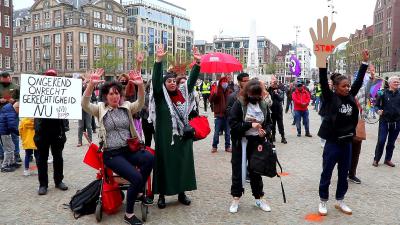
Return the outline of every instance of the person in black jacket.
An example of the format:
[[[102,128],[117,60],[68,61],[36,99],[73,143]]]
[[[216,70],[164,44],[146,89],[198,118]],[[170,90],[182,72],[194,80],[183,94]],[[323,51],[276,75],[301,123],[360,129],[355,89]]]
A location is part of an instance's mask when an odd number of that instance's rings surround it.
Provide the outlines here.
[[[334,91],[331,91],[328,84],[326,68],[319,68],[319,75],[324,102],[320,112],[323,116],[323,120],[318,133],[319,137],[325,139],[326,143],[324,147],[323,158],[323,169],[321,176],[319,187],[319,194],[321,201],[319,205],[319,213],[322,215],[327,215],[327,202],[329,198],[329,188],[333,171],[336,164],[338,164],[338,181],[336,193],[337,204],[334,206],[346,214],[352,214],[352,211],[343,201],[348,188],[348,183],[347,179],[350,167],[352,151],[351,148],[353,139],[358,121],[359,111],[354,97],[356,96],[363,83],[363,80],[368,67],[367,61],[369,60],[369,54],[367,49],[362,52],[363,57],[363,62],[360,68],[356,79],[350,89],[350,82],[347,76],[335,73],[331,77],[333,84]]]
[[[383,154],[386,139],[388,139],[386,147],[385,164],[391,167],[395,167],[395,164],[391,161],[396,141],[400,131],[400,94],[398,89],[399,87],[399,77],[394,76],[394,77],[389,78],[389,88],[383,91],[382,95],[378,96],[377,100],[376,107],[380,116],[378,136],[378,139],[375,151],[375,155],[374,159],[373,166],[377,167],[380,160]]]
[[[231,194],[233,197],[233,201],[230,207],[230,213],[236,213],[239,205],[239,200],[244,191],[244,184],[246,169],[246,160],[242,157],[250,158],[253,152],[257,150],[261,144],[265,141],[266,137],[270,136],[270,128],[271,124],[269,110],[267,104],[263,99],[265,90],[262,86],[261,82],[257,80],[250,80],[242,91],[238,99],[234,104],[229,114],[229,124],[231,128],[232,142],[233,151],[232,152],[232,179]],[[253,195],[256,200],[256,206],[265,211],[270,211],[271,209],[262,197],[264,196],[262,179],[261,175],[249,170],[250,183]]]
[[[283,122],[283,109],[284,93],[278,86],[277,80],[275,80],[268,89],[269,94],[271,95],[272,101],[271,111],[272,127],[272,141],[275,142],[276,127],[276,123],[278,126],[279,132],[281,136],[281,143],[287,144],[287,139],[286,141]]]
[[[249,80],[249,74],[245,73],[241,73],[237,75],[238,87],[240,88],[236,90],[228,96],[227,111],[228,116],[229,114],[229,112],[235,102],[236,102],[241,90],[242,90]]]
[[[48,184],[48,161],[49,153],[50,149],[53,156],[54,182],[55,187],[63,191],[68,190],[68,186],[63,183],[63,160],[62,153],[66,140],[66,136],[65,132],[69,131],[69,124],[68,120],[60,119],[49,119],[35,118],[34,121],[35,134],[34,139],[35,145],[36,145],[39,157],[37,163],[38,171],[39,187],[38,194],[43,195],[47,194]],[[51,76],[57,76],[56,70],[48,70],[44,75]]]

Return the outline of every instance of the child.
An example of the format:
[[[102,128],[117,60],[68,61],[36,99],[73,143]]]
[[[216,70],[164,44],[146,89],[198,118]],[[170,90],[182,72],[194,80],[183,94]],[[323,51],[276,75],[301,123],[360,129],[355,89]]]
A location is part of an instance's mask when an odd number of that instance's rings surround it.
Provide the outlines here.
[[[15,171],[15,169],[21,167],[16,162],[14,154],[15,146],[12,140],[11,134],[19,135],[18,126],[19,119],[18,118],[19,107],[19,103],[17,102],[13,104],[9,103],[1,108],[0,113],[0,144],[2,145],[4,152],[4,158],[1,169],[1,172],[11,172]]]
[[[32,153],[34,155],[36,162],[38,158],[38,152],[35,150],[37,149],[33,139],[35,134],[34,125],[34,119],[32,118],[24,118],[20,120],[19,128],[19,132],[21,137],[23,149],[26,151],[24,165],[25,167],[24,172],[24,176],[28,176],[30,175],[29,166],[30,158],[32,157]]]

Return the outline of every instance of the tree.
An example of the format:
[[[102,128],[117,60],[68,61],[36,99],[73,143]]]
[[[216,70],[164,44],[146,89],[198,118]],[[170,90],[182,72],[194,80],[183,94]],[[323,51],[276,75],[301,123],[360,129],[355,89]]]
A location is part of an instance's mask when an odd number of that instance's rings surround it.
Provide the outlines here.
[[[99,59],[95,61],[95,67],[98,68],[104,68],[105,72],[105,74],[112,74],[116,75],[116,71],[118,70],[118,66],[122,63],[123,63],[123,58],[119,56],[119,54],[118,50],[116,46],[112,44],[104,44],[100,46],[100,50],[101,54]]]
[[[267,64],[265,70],[267,75],[268,74],[275,74],[276,72],[276,67],[275,63],[269,63],[271,64]]]

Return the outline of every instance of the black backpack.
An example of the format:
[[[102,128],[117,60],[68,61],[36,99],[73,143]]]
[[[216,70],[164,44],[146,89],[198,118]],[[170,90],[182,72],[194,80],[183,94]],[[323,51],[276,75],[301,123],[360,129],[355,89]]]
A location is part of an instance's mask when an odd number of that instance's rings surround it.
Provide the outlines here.
[[[249,160],[249,169],[258,174],[272,178],[278,176],[281,180],[281,178],[277,171],[277,165],[278,165],[282,174],[282,168],[280,163],[277,157],[275,147],[274,145],[267,141],[266,141],[262,144],[262,148],[259,148],[253,152]],[[286,199],[285,192],[283,186],[282,179],[281,181],[281,186],[284,203],[286,203]]]
[[[82,216],[85,215],[92,214],[94,213],[96,209],[96,205],[99,199],[100,194],[101,190],[101,186],[102,182],[101,179],[99,179],[92,182],[82,189],[77,191],[76,193],[71,199],[68,206],[74,213],[74,218],[77,219]]]

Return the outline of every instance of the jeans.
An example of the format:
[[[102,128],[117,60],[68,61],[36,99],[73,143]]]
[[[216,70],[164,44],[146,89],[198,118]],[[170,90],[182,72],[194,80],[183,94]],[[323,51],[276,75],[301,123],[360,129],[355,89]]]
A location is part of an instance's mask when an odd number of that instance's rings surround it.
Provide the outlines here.
[[[82,144],[82,140],[83,132],[85,132],[86,131],[90,140],[88,141],[92,141],[92,124],[91,126],[92,120],[92,116],[89,114],[85,112],[83,112],[82,115],[82,120],[79,120],[78,123],[78,144]]]
[[[296,126],[297,128],[297,134],[301,134],[301,119],[303,119],[303,126],[304,124],[306,134],[309,134],[309,112],[308,110],[304,111],[300,111],[296,110],[294,112]]]
[[[329,198],[329,188],[331,180],[332,174],[336,164],[338,164],[338,180],[336,192],[336,200],[343,200],[348,188],[348,183],[347,179],[350,167],[351,162],[352,148],[352,142],[339,144],[331,141],[327,141],[324,148],[323,157],[323,170],[321,174],[320,182],[319,187],[319,194],[321,201],[327,201]]]
[[[319,109],[320,103],[320,98],[318,95],[315,100],[314,110],[316,110],[318,112],[320,108]]]
[[[50,149],[53,156],[53,168],[54,174],[53,176],[55,185],[60,184],[63,180],[64,176],[63,175],[63,159],[62,152],[64,148],[64,145],[66,141],[66,136],[61,136],[59,137],[51,137],[43,138],[43,136],[41,140],[35,140],[35,144],[36,144],[39,157],[37,161],[39,183],[41,187],[48,187],[48,162],[47,162],[49,154]]]
[[[2,167],[6,167],[15,164],[15,153],[14,155],[15,150],[15,146],[12,140],[12,139],[11,135],[1,135],[0,138],[0,145],[2,145],[4,152],[4,158],[2,163]]]
[[[399,134],[400,130],[400,121],[395,122],[391,123],[382,121],[379,121],[379,124],[378,139],[375,151],[375,155],[374,160],[378,162],[379,162],[383,154],[383,152],[386,140],[387,138],[385,161],[391,161],[393,153],[395,146],[395,142]]]
[[[17,134],[13,133],[12,132],[11,137],[13,142],[15,146],[14,152],[15,154],[19,154],[20,153],[19,140],[19,136]]]
[[[154,156],[146,151],[139,151],[135,153],[130,152],[126,147],[126,150],[122,152],[117,154],[113,154],[112,151],[108,151],[104,152],[104,164],[113,171],[130,182],[130,185],[127,191],[127,200],[126,213],[134,213],[134,206],[138,193],[143,193],[145,183],[151,172],[153,168]]]
[[[225,136],[225,148],[229,148],[231,146],[230,141],[230,129],[227,117],[222,117],[216,116],[215,119],[215,126],[213,140],[212,146],[213,148],[217,148],[219,143],[219,134],[223,129]]]
[[[207,102],[209,98],[210,94],[202,94],[204,106],[204,111],[207,112]]]
[[[38,155],[39,155],[37,150],[30,149],[26,149],[25,151],[26,155],[25,153],[24,166],[26,171],[27,170],[29,169],[30,159],[30,158],[33,154],[37,163],[38,159]]]

